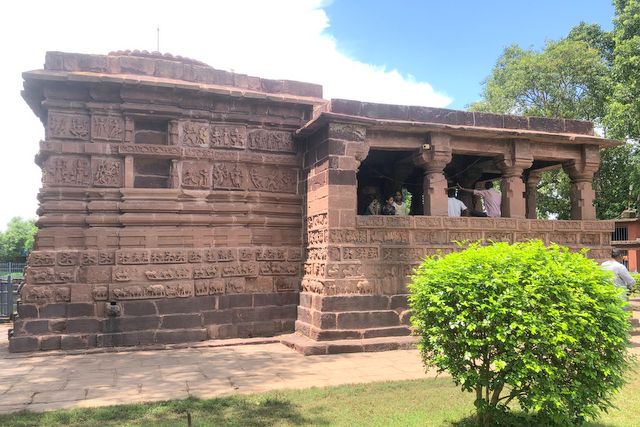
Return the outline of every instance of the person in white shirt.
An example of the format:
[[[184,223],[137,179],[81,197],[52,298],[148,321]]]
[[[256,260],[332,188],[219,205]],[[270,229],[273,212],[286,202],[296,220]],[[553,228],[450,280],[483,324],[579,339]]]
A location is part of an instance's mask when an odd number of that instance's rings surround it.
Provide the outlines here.
[[[614,276],[613,281],[616,286],[628,290],[632,288],[635,284],[635,280],[630,274],[627,269],[622,263],[624,256],[623,252],[619,249],[613,248],[611,252],[611,258],[605,261],[601,264],[602,268],[613,272]],[[625,293],[622,297],[626,300],[628,299]]]
[[[394,198],[393,207],[394,205],[395,211],[395,215],[405,216],[409,214],[409,213],[406,208],[401,191],[396,191]]]
[[[456,188],[448,188],[447,192],[448,198],[448,217],[459,217],[467,213],[467,208],[465,204],[454,196],[456,196]]]

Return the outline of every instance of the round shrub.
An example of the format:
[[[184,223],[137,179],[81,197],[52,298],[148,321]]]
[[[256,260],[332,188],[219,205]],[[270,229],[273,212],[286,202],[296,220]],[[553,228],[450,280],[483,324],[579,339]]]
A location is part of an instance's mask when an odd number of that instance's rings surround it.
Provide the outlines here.
[[[493,424],[497,416],[517,402],[523,411],[534,414],[538,420],[548,425],[578,424],[611,407],[611,397],[624,383],[623,375],[629,364],[628,348],[630,324],[619,289],[612,284],[610,272],[605,271],[594,261],[558,245],[545,246],[540,240],[514,244],[497,243],[487,246],[472,244],[464,250],[439,257],[428,258],[416,269],[412,278],[410,302],[413,313],[412,323],[421,337],[420,348],[425,365],[435,367],[440,372],[446,371],[463,390],[476,393],[475,403],[479,425]]]

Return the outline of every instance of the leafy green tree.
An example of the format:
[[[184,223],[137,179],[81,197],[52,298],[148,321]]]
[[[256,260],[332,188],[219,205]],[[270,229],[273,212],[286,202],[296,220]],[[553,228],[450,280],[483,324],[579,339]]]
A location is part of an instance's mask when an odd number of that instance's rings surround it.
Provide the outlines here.
[[[608,91],[606,80],[608,68],[599,51],[589,46],[585,41],[566,39],[558,42],[548,42],[543,51],[525,50],[515,45],[506,48],[489,77],[484,83],[483,100],[469,106],[469,110],[549,117],[558,117],[593,120],[597,120],[604,116],[605,97]]]
[[[566,173],[561,169],[557,169],[544,172],[538,186],[538,192],[536,212],[538,218],[545,218],[554,217],[561,220],[566,220],[570,219],[570,180]]]
[[[620,139],[632,139],[636,141],[640,139],[640,82],[640,0],[614,0],[616,15],[614,22],[613,38],[614,44],[612,73],[613,91],[608,114],[604,120],[612,137]]]
[[[16,262],[24,260],[26,256],[33,246],[35,234],[37,230],[34,219],[25,220],[20,217],[14,217],[9,222],[5,231],[0,234],[0,260]]]
[[[619,290],[612,282],[611,274],[583,255],[555,245],[547,247],[539,240],[516,244],[498,243],[483,247],[473,243],[465,250],[444,256],[427,258],[415,271],[410,288],[410,304],[413,311],[412,323],[421,337],[419,347],[425,365],[450,374],[454,382],[464,390],[476,394],[475,404],[480,425],[496,425],[497,418],[517,402],[524,412],[535,414],[541,425],[567,425],[598,417],[598,413],[611,407],[611,397],[624,383],[624,374],[630,365],[627,350],[630,325]]]

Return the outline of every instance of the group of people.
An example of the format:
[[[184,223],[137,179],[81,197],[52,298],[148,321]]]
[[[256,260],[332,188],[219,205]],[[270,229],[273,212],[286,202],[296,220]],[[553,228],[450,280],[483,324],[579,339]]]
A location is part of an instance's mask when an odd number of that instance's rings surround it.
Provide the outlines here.
[[[490,180],[485,183],[485,188],[480,190],[464,188],[460,186],[452,187],[447,190],[448,196],[448,216],[453,217],[467,216],[486,217],[501,217],[501,194],[493,188],[493,184]],[[389,195],[382,204],[375,196],[371,196],[366,210],[366,215],[409,215],[409,208],[405,202],[401,191],[396,191],[394,195]],[[460,200],[456,198],[457,191],[466,191],[482,197],[484,206],[484,211],[478,211],[470,209]]]
[[[470,216],[479,217],[501,217],[501,203],[502,197],[500,193],[494,189],[492,181],[486,181],[483,189],[470,189],[464,188],[459,185],[447,189],[448,201],[448,217]],[[477,196],[481,196],[483,200],[484,211],[478,211],[470,209],[460,200],[456,198],[457,191],[461,191],[470,192]]]
[[[386,199],[384,204],[381,204],[378,199],[372,196],[372,199],[368,205],[366,212],[367,215],[409,215],[409,210],[407,205],[405,202],[401,191],[396,191],[394,195],[389,195]]]

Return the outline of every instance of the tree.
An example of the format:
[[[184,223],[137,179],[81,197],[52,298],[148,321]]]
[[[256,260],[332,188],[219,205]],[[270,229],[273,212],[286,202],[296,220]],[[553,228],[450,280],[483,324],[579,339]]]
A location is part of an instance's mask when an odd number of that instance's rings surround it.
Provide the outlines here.
[[[613,38],[614,44],[612,73],[613,89],[608,113],[605,120],[611,136],[620,139],[632,139],[636,141],[640,139],[640,92],[640,0],[614,0],[616,15],[614,22]]]
[[[26,256],[33,246],[35,234],[37,230],[34,220],[25,220],[20,217],[14,217],[9,222],[5,231],[0,234],[0,261],[23,262]]]
[[[469,110],[549,117],[560,117],[576,119],[598,120],[604,116],[605,99],[608,89],[605,78],[608,73],[608,68],[599,51],[591,47],[585,41],[567,39],[557,42],[549,42],[541,52],[523,49],[515,45],[506,48],[489,77],[484,83],[483,100],[469,106]]]
[[[617,108],[623,118],[635,113],[620,104],[610,104],[614,86],[619,91],[620,85],[612,71],[620,61],[617,54],[620,36],[621,19],[618,18],[616,29],[613,33],[603,31],[599,26],[582,23],[572,29],[564,40],[556,42],[549,42],[542,51],[524,50],[517,46],[508,47],[499,59],[490,76],[484,83],[483,99],[469,106],[470,110],[490,112],[588,120],[601,127],[607,135],[617,137],[634,133],[630,127],[637,126],[637,121],[632,121],[629,127],[621,117],[614,119],[611,108]],[[596,215],[601,219],[616,218],[625,208],[637,208],[640,185],[636,146],[630,145],[601,151],[602,160],[600,169],[594,178]],[[555,216],[560,219],[569,219],[570,213],[568,177],[561,170],[543,173],[539,185],[538,216],[544,218]],[[636,73],[628,78],[635,78]]]
[[[620,290],[612,283],[611,274],[583,255],[555,245],[547,247],[540,240],[510,245],[502,242],[483,247],[473,243],[465,250],[444,256],[427,258],[417,269],[412,277],[410,303],[413,312],[412,323],[421,337],[419,347],[425,365],[450,374],[454,382],[464,390],[476,394],[475,404],[480,425],[494,425],[499,414],[507,411],[517,401],[521,409],[536,416],[543,425],[566,425],[597,417],[599,412],[612,406],[610,398],[624,384],[624,375],[629,363],[627,352],[630,325]]]

